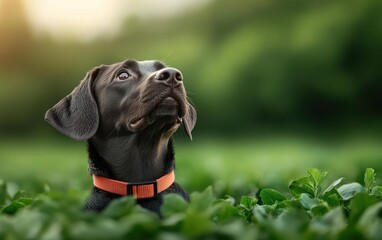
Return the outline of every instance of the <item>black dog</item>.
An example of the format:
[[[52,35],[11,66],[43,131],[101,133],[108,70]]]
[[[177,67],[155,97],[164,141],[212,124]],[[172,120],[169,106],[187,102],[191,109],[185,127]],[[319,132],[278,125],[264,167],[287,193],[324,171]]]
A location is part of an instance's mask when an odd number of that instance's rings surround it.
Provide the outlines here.
[[[76,88],[68,95],[46,112],[45,119],[59,131],[64,134],[77,140],[87,140],[89,156],[89,172],[93,175],[94,185],[91,195],[86,204],[85,209],[99,211],[105,208],[113,199],[126,195],[134,195],[141,206],[158,213],[162,202],[162,195],[168,193],[176,193],[188,200],[188,194],[174,180],[174,153],[172,136],[182,122],[188,136],[192,139],[191,132],[196,122],[196,111],[187,100],[186,92],[183,83],[183,77],[180,71],[174,68],[170,68],[157,61],[144,61],[126,60],[126,61],[110,65],[102,65],[91,70]]]

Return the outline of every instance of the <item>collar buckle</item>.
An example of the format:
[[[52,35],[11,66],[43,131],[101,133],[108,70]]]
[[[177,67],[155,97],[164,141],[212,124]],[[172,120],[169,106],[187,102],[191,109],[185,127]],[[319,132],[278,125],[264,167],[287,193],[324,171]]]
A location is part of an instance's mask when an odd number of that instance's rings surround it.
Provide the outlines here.
[[[144,198],[148,198],[157,196],[158,192],[158,189],[157,182],[155,179],[154,181],[150,181],[134,183],[127,183],[126,187],[126,191],[127,195],[140,196],[143,192],[148,193],[146,197]],[[152,194],[149,193],[152,192]]]

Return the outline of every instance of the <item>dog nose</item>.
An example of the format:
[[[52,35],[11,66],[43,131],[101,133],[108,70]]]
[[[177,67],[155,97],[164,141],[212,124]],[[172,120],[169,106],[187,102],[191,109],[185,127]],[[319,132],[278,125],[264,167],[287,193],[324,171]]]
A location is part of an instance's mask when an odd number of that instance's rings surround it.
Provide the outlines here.
[[[183,79],[182,73],[177,69],[175,68],[165,68],[160,70],[156,73],[155,78],[158,81],[160,81],[168,85],[177,85],[181,83]]]

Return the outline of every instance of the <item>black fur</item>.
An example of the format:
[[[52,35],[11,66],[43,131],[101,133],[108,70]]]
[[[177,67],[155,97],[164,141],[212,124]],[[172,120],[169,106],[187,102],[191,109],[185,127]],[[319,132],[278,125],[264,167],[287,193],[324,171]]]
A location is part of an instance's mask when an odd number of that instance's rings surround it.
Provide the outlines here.
[[[187,192],[181,187],[177,183],[173,183],[169,188],[164,191],[160,193],[155,197],[150,199],[143,199],[137,200],[137,203],[143,207],[152,211],[159,213],[160,207],[162,203],[162,196],[169,193],[176,193],[181,195],[184,199],[189,200],[189,196]],[[104,161],[90,141],[88,141],[88,152],[89,156],[88,167],[88,171],[90,175],[97,175],[112,178],[112,173],[111,175],[110,170]],[[93,187],[91,195],[86,204],[84,209],[89,210],[100,211],[104,209],[113,199],[121,197],[119,195],[113,194],[102,190],[95,187]],[[168,147],[167,155],[165,159],[166,163],[166,168],[165,172],[168,173],[175,169],[175,155],[173,143],[173,139],[171,137],[169,142]]]
[[[167,67],[158,61],[141,61],[127,60],[123,62],[110,65],[102,65],[90,71],[78,86],[68,95],[47,111],[45,118],[49,123],[62,133],[77,140],[87,140],[88,144],[89,164],[89,173],[126,182],[142,182],[155,180],[175,169],[175,161],[173,141],[172,137],[182,121],[187,134],[192,138],[191,133],[196,121],[196,111],[188,101],[183,83],[183,77],[179,70]],[[188,194],[175,182],[167,189],[160,193],[154,198],[136,200],[139,205],[159,214],[163,194],[176,193],[188,200]],[[121,196],[104,191],[94,187],[84,209],[94,211],[102,211],[112,200]]]

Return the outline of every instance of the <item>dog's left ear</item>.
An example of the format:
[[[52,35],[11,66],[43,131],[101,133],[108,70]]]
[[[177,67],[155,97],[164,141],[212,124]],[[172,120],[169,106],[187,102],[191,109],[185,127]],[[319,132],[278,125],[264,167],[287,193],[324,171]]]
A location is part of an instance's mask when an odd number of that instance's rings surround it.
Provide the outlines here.
[[[98,128],[99,122],[98,107],[95,99],[92,93],[92,86],[100,71],[100,68],[95,68],[87,73],[86,77],[81,82],[72,92],[47,111],[45,115],[45,120],[48,122],[60,132],[67,136],[68,136],[77,140],[83,140],[88,139],[94,135]]]
[[[192,139],[192,131],[196,123],[197,118],[197,114],[195,109],[191,104],[187,103],[187,109],[184,117],[183,118],[183,125],[186,132],[190,139],[191,141]]]

